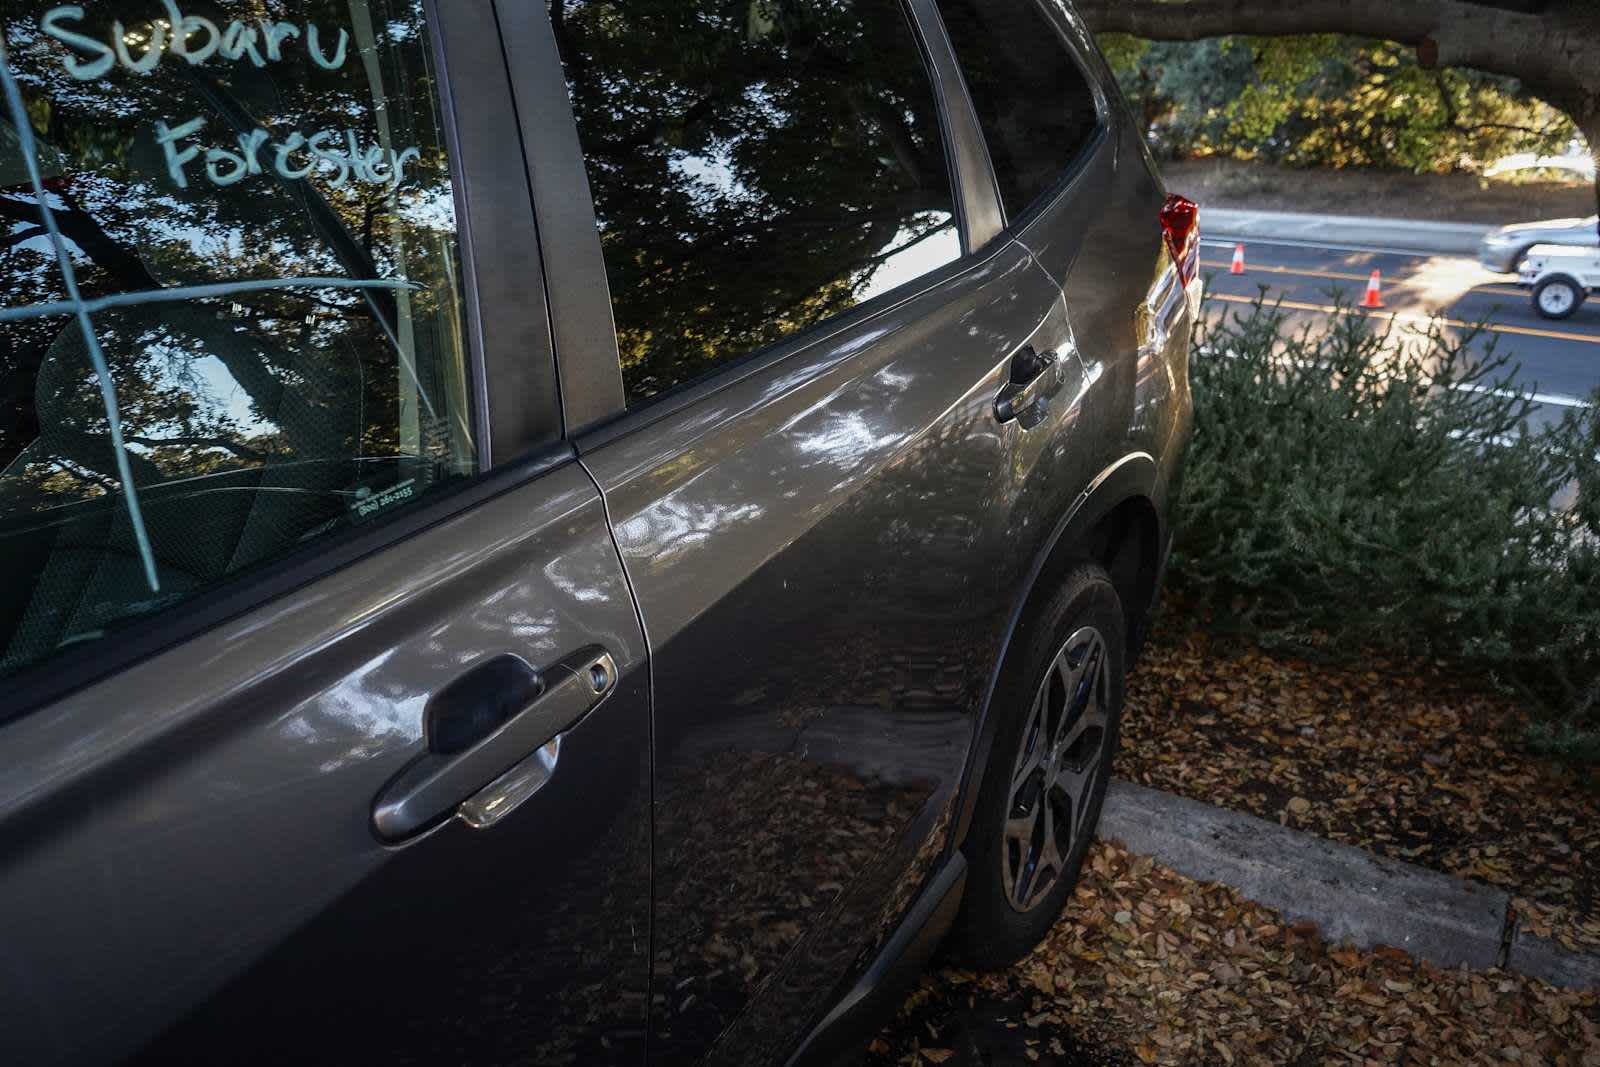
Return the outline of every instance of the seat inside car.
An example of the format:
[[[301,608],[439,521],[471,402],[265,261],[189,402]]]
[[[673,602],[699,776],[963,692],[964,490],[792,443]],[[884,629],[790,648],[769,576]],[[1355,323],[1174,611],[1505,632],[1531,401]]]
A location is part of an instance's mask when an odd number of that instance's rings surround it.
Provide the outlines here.
[[[39,364],[34,397],[41,432],[0,474],[0,541],[7,556],[33,560],[32,581],[14,586],[0,614],[6,637],[0,664],[30,660],[64,643],[95,635],[118,618],[202,587],[261,561],[282,546],[343,517],[353,488],[349,448],[361,437],[363,396],[358,360],[341,370],[329,353],[309,347],[274,345],[204,306],[186,302],[152,304],[96,313],[93,323],[118,385],[122,426],[161,589],[150,590],[119,484],[106,412],[84,338],[75,320],[62,327]],[[216,433],[248,423],[273,428],[262,450],[262,435]],[[161,377],[126,372],[157,360],[167,362]],[[205,415],[209,435],[184,432]]]

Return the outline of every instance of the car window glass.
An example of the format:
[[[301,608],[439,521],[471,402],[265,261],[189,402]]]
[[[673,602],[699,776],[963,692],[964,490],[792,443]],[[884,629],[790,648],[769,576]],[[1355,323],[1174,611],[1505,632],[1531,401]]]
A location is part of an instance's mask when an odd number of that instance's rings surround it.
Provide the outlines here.
[[[1007,217],[1015,220],[1052,188],[1089,142],[1099,122],[1093,91],[1056,29],[1034,0],[938,0],[938,6],[959,62],[987,144]]]
[[[0,113],[0,438],[0,553],[7,579],[0,600],[0,676],[130,624],[332,532],[370,521],[476,469],[468,410],[459,253],[429,28],[415,0],[305,0],[247,5],[188,0],[84,0],[80,5],[0,6],[7,99]]]
[[[596,207],[628,400],[631,405],[725,362],[778,341],[960,257],[952,191],[929,77],[910,24],[894,0],[696,0],[553,0],[550,10],[565,66]]]

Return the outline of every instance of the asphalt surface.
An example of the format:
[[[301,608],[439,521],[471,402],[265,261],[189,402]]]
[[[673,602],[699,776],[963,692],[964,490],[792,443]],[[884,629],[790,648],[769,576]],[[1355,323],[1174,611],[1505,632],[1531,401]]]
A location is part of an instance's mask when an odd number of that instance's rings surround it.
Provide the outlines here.
[[[1432,316],[1441,316],[1452,331],[1464,332],[1480,322],[1488,325],[1474,349],[1481,351],[1490,339],[1523,366],[1519,381],[1544,401],[1532,420],[1536,424],[1553,419],[1600,387],[1600,296],[1592,297],[1573,317],[1561,322],[1546,321],[1533,310],[1530,290],[1517,286],[1515,276],[1491,274],[1470,258],[1389,250],[1376,246],[1332,246],[1253,239],[1246,242],[1246,273],[1240,277],[1229,273],[1235,240],[1216,235],[1204,241],[1201,266],[1213,292],[1212,315],[1241,311],[1265,289],[1269,301],[1283,300],[1283,308],[1297,322],[1326,318],[1337,313],[1335,294],[1342,294],[1349,309],[1360,303],[1372,270],[1382,272],[1384,311],[1344,313],[1372,314],[1382,327],[1391,317],[1400,331],[1423,327]]]

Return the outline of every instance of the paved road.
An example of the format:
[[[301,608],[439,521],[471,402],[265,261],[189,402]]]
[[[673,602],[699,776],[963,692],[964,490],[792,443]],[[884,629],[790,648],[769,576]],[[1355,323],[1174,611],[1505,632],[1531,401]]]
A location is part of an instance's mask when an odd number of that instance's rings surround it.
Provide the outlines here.
[[[1383,272],[1385,311],[1371,314],[1395,318],[1400,327],[1424,325],[1431,315],[1441,315],[1458,330],[1485,320],[1491,324],[1486,335],[1523,364],[1523,379],[1545,402],[1535,421],[1558,416],[1561,410],[1585,399],[1600,383],[1600,298],[1595,298],[1564,323],[1544,320],[1532,309],[1529,292],[1517,286],[1513,277],[1491,274],[1469,258],[1381,250],[1379,246],[1332,247],[1254,239],[1246,242],[1247,275],[1235,276],[1228,273],[1235,241],[1217,236],[1206,240],[1202,254],[1202,272],[1210,278],[1215,299],[1212,314],[1244,308],[1265,287],[1271,300],[1281,299],[1294,319],[1324,318],[1334,312],[1333,292],[1341,292],[1350,306],[1359,302],[1372,269]]]

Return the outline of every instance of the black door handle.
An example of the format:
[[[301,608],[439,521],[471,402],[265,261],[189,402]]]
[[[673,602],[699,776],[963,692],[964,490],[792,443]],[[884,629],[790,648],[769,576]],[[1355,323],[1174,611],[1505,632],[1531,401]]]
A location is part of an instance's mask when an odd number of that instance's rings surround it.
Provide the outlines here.
[[[1064,380],[1063,365],[1055,352],[1037,353],[1031,345],[1026,345],[1014,355],[1011,362],[1010,377],[995,401],[995,417],[1003,423],[1017,419],[1025,430],[1037,424],[1042,419],[1042,408],[1060,389]]]
[[[605,649],[589,647],[538,672],[516,655],[500,655],[483,663],[432,696],[423,712],[428,751],[408,767],[381,792],[373,808],[372,826],[379,837],[389,842],[403,840],[470,802],[467,822],[478,827],[489,825],[517,806],[547,781],[559,749],[559,737],[578,723],[616,688],[617,667]]]

